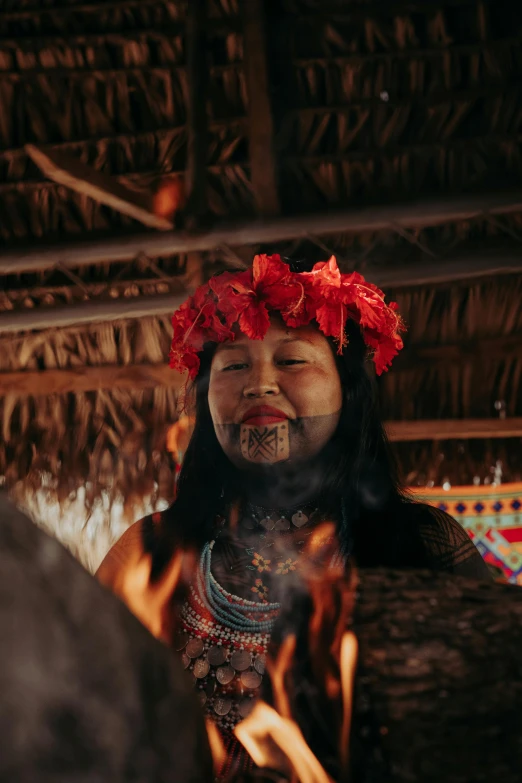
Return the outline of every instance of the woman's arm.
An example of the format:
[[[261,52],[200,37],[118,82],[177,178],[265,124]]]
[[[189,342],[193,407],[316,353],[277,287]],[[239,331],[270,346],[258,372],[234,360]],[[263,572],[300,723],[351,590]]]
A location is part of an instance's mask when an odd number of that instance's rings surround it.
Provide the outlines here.
[[[172,606],[172,599],[174,592],[178,586],[190,580],[195,562],[195,557],[180,551],[174,553],[156,580],[151,580],[152,566],[152,555],[146,551],[144,535],[148,525],[153,524],[153,517],[147,517],[130,527],[111,549],[101,564],[96,574],[99,581],[118,596],[145,627],[157,638],[168,643],[172,636],[173,625]]]
[[[105,587],[118,594],[122,581],[122,573],[138,560],[144,554],[143,543],[143,520],[140,520],[128,528],[125,532],[109,551],[96,572],[95,576]]]
[[[417,524],[423,547],[430,565],[433,569],[480,580],[491,581],[491,576],[487,566],[468,534],[460,524],[444,511],[424,504],[412,504],[416,509]]]

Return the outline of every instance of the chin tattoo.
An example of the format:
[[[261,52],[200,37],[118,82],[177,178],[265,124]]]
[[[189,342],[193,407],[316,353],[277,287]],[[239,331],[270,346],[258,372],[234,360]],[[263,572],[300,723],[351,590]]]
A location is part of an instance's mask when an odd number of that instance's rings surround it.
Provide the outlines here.
[[[241,425],[240,434],[241,455],[246,461],[257,464],[271,464],[287,460],[290,455],[290,442],[289,427],[287,421],[263,426]]]
[[[304,417],[264,425],[234,424],[215,424],[215,431],[219,442],[224,452],[237,467],[245,469],[249,466],[267,467],[290,461],[306,460],[316,455],[329,441],[337,428],[340,412],[318,416]]]

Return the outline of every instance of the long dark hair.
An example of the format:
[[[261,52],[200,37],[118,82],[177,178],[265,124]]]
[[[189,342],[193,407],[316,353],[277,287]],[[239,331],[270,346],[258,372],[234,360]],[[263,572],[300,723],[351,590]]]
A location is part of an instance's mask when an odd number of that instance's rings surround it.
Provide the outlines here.
[[[333,438],[322,454],[324,480],[321,494],[333,506],[342,503],[353,520],[393,511],[406,499],[398,480],[394,461],[391,455],[378,408],[376,384],[369,371],[367,353],[360,331],[352,321],[346,328],[348,344],[340,356],[332,342],[343,392],[343,403],[339,425]],[[206,345],[201,355],[201,366],[195,385],[195,427],[185,455],[178,482],[176,500],[163,515],[163,542],[161,560],[167,559],[169,550],[176,545],[201,547],[212,535],[217,515],[224,513],[231,503],[240,499],[239,473],[224,454],[215,434],[208,403],[210,366],[216,345]],[[345,529],[340,531],[341,537],[349,535]],[[165,536],[171,543],[165,549]],[[304,271],[302,266],[294,271]]]

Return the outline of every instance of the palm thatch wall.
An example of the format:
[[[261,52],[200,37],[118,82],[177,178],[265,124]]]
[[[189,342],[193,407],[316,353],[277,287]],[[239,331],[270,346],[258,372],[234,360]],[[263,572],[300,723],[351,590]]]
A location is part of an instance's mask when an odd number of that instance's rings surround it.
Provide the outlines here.
[[[304,225],[321,211],[486,193],[519,186],[522,169],[522,11],[507,0],[350,0],[322,3],[317,0],[256,0],[264,12],[266,64],[279,215],[304,215]],[[0,234],[7,252],[73,238],[80,243],[144,231],[134,220],[45,178],[27,154],[25,144],[66,152],[138,190],[156,191],[164,182],[185,177],[190,144],[190,71],[187,56],[187,3],[176,0],[17,0],[0,8]],[[449,267],[458,259],[483,256],[521,258],[522,208],[416,226],[390,225],[384,229],[323,234],[305,229],[296,238],[265,245],[231,242],[198,254],[203,275],[248,261],[259,249],[319,258],[335,253],[344,269],[388,273],[401,268],[405,282],[388,293],[399,301],[409,328],[404,357],[380,384],[384,418],[398,420],[522,416],[521,275],[514,274],[418,286],[407,283],[429,264]],[[173,387],[119,388],[108,384],[82,392],[7,394],[0,400],[0,476],[20,494],[39,486],[62,501],[84,486],[86,506],[123,496],[128,507],[172,497],[174,465],[165,445],[167,428],[176,420],[176,391]],[[207,46],[201,61],[208,71],[205,192],[207,224],[255,218],[260,210],[259,145],[255,140],[259,90],[251,79],[250,46],[245,47],[247,0],[207,0]],[[61,306],[180,294],[191,258],[180,253],[151,258],[143,251],[123,261],[74,266],[74,256],[52,268],[12,270],[1,281],[0,316]],[[166,315],[0,335],[0,372],[159,364],[167,358],[170,322]],[[404,479],[412,484],[485,482],[501,462],[504,480],[521,480],[520,438],[404,443],[394,445]]]
[[[171,458],[166,449],[167,428],[178,419],[176,390],[159,386],[151,389],[128,389],[108,388],[90,392],[18,397],[10,394],[3,399],[2,442],[0,449],[1,470],[10,486],[26,477],[37,489],[42,471],[48,476],[47,486],[55,486],[58,498],[63,501],[79,486],[86,484],[86,502],[89,507],[107,489],[114,497],[121,491],[130,508],[144,496],[170,498],[172,494]],[[119,365],[165,361],[170,343],[170,319],[165,317],[112,324],[103,323],[84,328],[61,329],[50,333],[46,331],[2,340],[1,371],[12,369],[70,368],[103,365]]]
[[[108,172],[139,188],[158,188],[164,179],[184,172],[187,149],[187,77],[185,63],[185,30],[186,2],[123,2],[112,3],[30,4],[31,9],[0,13],[0,103],[3,109],[0,124],[0,191],[3,207],[0,223],[0,234],[5,240],[128,228],[130,220],[43,178],[23,147],[28,143],[64,148],[99,170]],[[251,188],[245,166],[245,87],[241,67],[241,37],[237,29],[237,8],[227,2],[210,9],[209,33],[210,86],[209,105],[208,191],[210,208],[217,214],[252,214]]]
[[[413,197],[421,193],[518,184],[521,172],[520,49],[521,19],[514,5],[476,0],[436,2],[286,2],[266,2],[274,112],[277,119],[276,147],[284,211],[300,212],[337,204]],[[0,232],[4,240],[129,227],[129,220],[42,178],[23,147],[30,143],[67,149],[98,169],[126,179],[137,187],[156,187],[163,179],[184,172],[186,160],[187,78],[185,63],[185,3],[174,0],[17,4],[14,10],[0,12],[0,176],[2,203]],[[235,1],[208,2],[209,131],[207,160],[209,209],[216,215],[241,216],[253,213],[247,122],[248,93],[244,75],[241,9]]]

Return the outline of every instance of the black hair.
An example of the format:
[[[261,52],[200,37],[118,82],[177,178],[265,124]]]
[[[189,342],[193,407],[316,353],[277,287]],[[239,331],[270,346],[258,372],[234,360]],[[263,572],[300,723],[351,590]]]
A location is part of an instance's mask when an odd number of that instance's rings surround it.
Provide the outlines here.
[[[323,466],[324,482],[322,495],[332,504],[343,503],[353,518],[383,512],[395,512],[399,503],[406,499],[399,484],[394,461],[391,455],[378,408],[376,384],[369,372],[366,347],[356,323],[349,322],[346,330],[348,344],[341,355],[336,354],[336,346],[332,343],[343,392],[343,402],[340,420],[335,434],[321,456],[328,464]],[[238,471],[224,454],[215,434],[208,403],[210,366],[216,346],[209,343],[200,355],[201,365],[195,384],[195,426],[179,475],[176,500],[163,515],[163,532],[173,545],[201,547],[211,537],[217,515],[225,513],[225,509],[240,496]],[[306,271],[306,262],[292,263],[291,268],[296,271]],[[167,552],[162,552],[161,559],[168,557]]]

